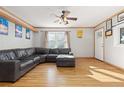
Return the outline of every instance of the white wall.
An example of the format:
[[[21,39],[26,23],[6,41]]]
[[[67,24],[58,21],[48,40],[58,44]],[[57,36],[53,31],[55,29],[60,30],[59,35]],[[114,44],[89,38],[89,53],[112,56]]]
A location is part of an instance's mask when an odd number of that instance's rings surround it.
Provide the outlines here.
[[[107,62],[111,62],[110,63],[120,67],[124,68],[124,45],[121,45],[115,42],[118,42],[118,37],[121,36],[117,34],[120,32],[118,28],[120,26],[124,27],[124,24],[122,24],[113,28],[113,33],[112,37],[109,38],[105,40],[105,46],[106,44],[105,51],[106,51],[105,54],[105,59]]]
[[[1,35],[0,33],[0,50],[7,49],[22,48],[34,47],[33,46],[33,33],[35,33],[31,31],[31,39],[30,40],[25,38],[25,34],[26,34],[25,28],[23,28],[23,32],[22,30],[23,34],[22,38],[19,38],[15,37],[15,24],[11,22],[9,22],[9,28],[8,35]]]
[[[105,38],[104,42],[105,44],[104,46],[105,50],[105,57],[104,61],[119,67],[122,68],[124,68],[124,45],[118,45],[117,40],[118,40],[118,36],[117,36],[119,32],[120,32],[118,28],[120,27],[124,27],[124,24],[121,24],[117,26],[114,26],[116,24],[118,24],[117,20],[117,16],[116,16],[112,18],[113,20],[113,22],[112,22],[114,27],[113,28],[113,35],[109,37]],[[104,27],[104,32],[106,28],[105,23],[104,23],[100,25],[95,28],[96,29],[101,28],[99,27]]]
[[[86,28],[88,29],[84,29],[84,34],[83,38],[77,38],[76,34],[76,30],[75,29],[70,32],[70,42],[72,51],[76,57],[93,57],[94,55],[94,33],[93,29]]]
[[[94,57],[94,33],[93,28],[84,28],[86,29],[82,29],[84,30],[84,34],[83,38],[77,38],[76,34],[76,30],[78,29],[58,29],[60,30],[56,29],[52,29],[52,31],[58,31],[56,30],[61,31],[70,31],[70,43],[72,51],[76,57]],[[45,45],[44,46],[45,42],[45,35],[43,31],[51,31],[50,29],[46,30],[48,29],[42,30],[44,29],[38,29],[43,32],[35,33],[35,46],[40,47],[44,47]]]

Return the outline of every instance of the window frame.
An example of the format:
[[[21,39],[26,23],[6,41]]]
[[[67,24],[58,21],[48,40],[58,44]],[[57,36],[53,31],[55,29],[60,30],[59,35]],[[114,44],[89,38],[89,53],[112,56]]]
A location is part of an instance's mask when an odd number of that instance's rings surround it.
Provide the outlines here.
[[[70,46],[69,42],[70,38],[69,40],[69,35],[68,31],[47,31],[45,37],[46,35],[45,46],[47,48],[52,48],[50,47],[49,47],[48,42],[49,44],[48,36],[49,32],[57,33],[56,32],[58,33],[61,32],[64,32],[66,40],[65,41],[64,40],[65,44],[63,48],[69,48]],[[55,41],[57,45],[57,41],[59,41],[59,40],[55,40]],[[55,39],[56,39],[57,35],[56,37],[57,34],[55,34]],[[56,47],[53,48],[60,48],[56,46]]]

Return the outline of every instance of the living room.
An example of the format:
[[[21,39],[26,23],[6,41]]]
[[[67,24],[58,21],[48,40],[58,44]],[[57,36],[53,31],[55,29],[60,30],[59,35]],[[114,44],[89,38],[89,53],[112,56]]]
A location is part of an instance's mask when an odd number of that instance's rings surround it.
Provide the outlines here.
[[[124,6],[0,6],[0,87],[123,87],[124,85],[124,56],[124,45]]]

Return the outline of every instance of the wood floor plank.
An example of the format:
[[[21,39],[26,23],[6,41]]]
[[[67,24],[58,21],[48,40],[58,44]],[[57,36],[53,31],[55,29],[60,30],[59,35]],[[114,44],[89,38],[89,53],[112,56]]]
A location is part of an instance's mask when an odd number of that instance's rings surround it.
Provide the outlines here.
[[[56,64],[54,63],[47,63],[41,64],[36,67],[26,74],[20,79],[16,82],[14,83],[4,82],[0,82],[0,86],[3,87],[39,87],[93,87],[107,87],[112,86],[119,87],[124,86],[124,70],[121,70],[105,63],[95,59],[79,58],[77,58],[76,61],[76,66],[75,68],[71,67],[72,68],[66,67],[56,67]]]

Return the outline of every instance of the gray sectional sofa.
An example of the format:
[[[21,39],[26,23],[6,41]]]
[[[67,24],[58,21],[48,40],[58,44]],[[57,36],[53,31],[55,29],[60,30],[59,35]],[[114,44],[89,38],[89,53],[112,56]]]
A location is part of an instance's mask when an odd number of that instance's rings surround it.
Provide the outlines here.
[[[0,81],[6,81],[15,82],[17,80],[27,72],[37,65],[41,63],[50,62],[56,62],[56,57],[59,55],[73,55],[70,48],[65,48],[57,49],[59,48],[54,49],[42,48],[25,48],[23,49],[17,49],[5,50],[1,50],[0,53]]]

